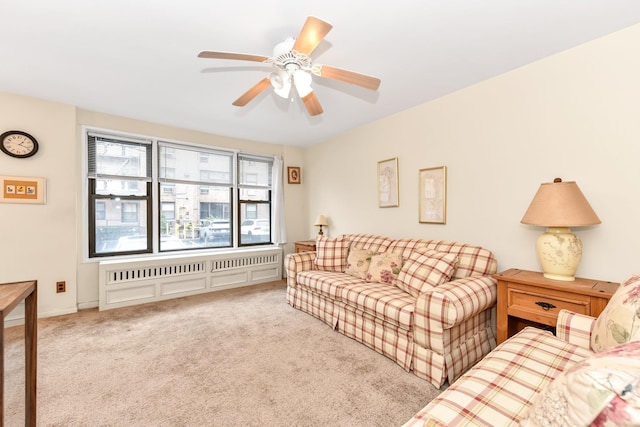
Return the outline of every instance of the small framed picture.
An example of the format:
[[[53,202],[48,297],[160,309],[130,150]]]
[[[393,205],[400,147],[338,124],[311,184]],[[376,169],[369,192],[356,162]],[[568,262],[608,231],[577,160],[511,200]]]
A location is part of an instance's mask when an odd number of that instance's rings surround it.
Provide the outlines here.
[[[2,191],[0,191],[0,203],[14,203],[37,204],[46,204],[45,196],[46,192],[45,185],[45,178],[35,177],[0,176],[0,180],[2,187]]]
[[[429,223],[446,224],[446,166],[440,167],[428,168],[419,170],[419,223]]]
[[[301,182],[301,168],[299,167],[288,167],[288,183],[291,184],[300,184]]]
[[[397,157],[378,162],[377,179],[378,177],[378,204],[380,208],[389,207],[399,207],[399,203],[398,162]]]

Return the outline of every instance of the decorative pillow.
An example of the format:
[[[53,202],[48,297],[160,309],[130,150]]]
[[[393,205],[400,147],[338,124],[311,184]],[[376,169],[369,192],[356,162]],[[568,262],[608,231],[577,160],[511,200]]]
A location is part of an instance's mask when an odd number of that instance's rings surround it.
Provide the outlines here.
[[[402,257],[400,254],[391,252],[384,252],[372,256],[371,262],[367,273],[366,280],[369,282],[387,283],[392,284],[396,278],[402,266]]]
[[[347,265],[345,271],[346,274],[362,279],[366,279],[372,256],[376,253],[373,250],[363,249],[352,244],[347,259]]]
[[[438,252],[434,250],[425,248],[418,248],[413,251],[405,262],[394,284],[401,289],[415,297],[429,289],[449,281],[455,272],[459,257],[455,254],[444,252]]]
[[[316,241],[316,252],[315,265],[318,270],[341,272],[345,271],[349,246],[349,240],[342,236],[335,238],[330,238],[323,236],[319,236]]]
[[[593,351],[598,352],[609,348],[618,344],[640,339],[640,275],[636,274],[631,276],[624,281],[616,291],[601,314],[598,317],[591,335],[591,347]]]
[[[520,425],[527,426],[623,426],[640,425],[640,342],[636,341],[615,346],[582,361],[563,372],[538,394]]]

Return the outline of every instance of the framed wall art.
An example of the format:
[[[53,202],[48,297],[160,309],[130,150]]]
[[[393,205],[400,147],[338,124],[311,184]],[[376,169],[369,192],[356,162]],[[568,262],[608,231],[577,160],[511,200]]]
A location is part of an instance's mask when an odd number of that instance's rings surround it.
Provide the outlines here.
[[[288,174],[288,183],[291,184],[300,184],[301,182],[301,168],[299,167],[289,167],[287,168]]]
[[[419,223],[429,223],[446,224],[446,166],[439,167],[428,168],[419,170]]]
[[[0,202],[5,203],[45,204],[45,197],[46,193],[45,184],[45,178],[35,177],[29,177],[7,176],[0,175],[0,183],[2,186],[0,193]]]
[[[378,162],[378,167],[377,171],[378,179],[378,203],[379,207],[399,207],[398,161],[397,157]]]

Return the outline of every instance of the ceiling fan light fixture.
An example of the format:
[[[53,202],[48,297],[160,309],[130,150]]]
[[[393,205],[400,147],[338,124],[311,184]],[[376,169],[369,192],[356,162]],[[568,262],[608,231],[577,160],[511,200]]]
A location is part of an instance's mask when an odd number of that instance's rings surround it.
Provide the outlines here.
[[[278,70],[271,73],[270,72],[269,79],[274,89],[274,92],[279,96],[283,98],[288,98],[290,92],[291,86],[291,79],[289,75],[286,71],[282,70]]]
[[[293,81],[297,91],[300,97],[303,98],[312,92],[311,84],[312,80],[311,75],[307,72],[302,70],[298,70],[293,73]]]

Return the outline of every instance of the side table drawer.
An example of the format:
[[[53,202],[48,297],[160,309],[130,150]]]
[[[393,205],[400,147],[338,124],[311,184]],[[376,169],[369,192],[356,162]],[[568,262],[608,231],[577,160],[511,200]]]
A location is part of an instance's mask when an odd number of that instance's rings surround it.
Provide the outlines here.
[[[563,309],[566,309],[576,313],[590,315],[590,297],[576,294],[569,295],[565,293],[555,293],[548,289],[537,289],[533,287],[520,288],[516,286],[513,286],[508,289],[508,315],[514,316],[545,324],[549,326],[555,326],[557,321],[558,312]]]

